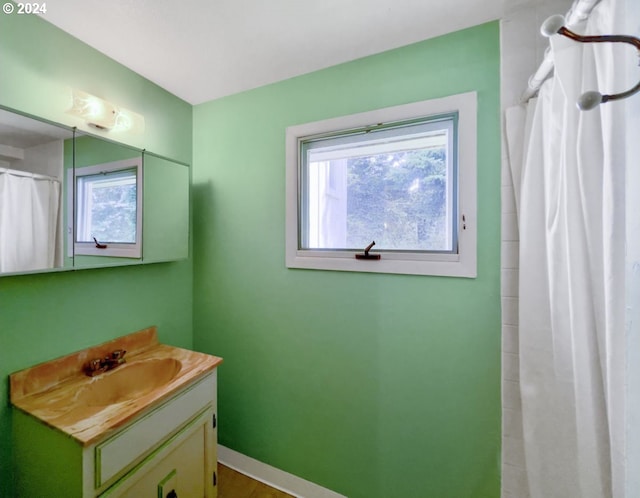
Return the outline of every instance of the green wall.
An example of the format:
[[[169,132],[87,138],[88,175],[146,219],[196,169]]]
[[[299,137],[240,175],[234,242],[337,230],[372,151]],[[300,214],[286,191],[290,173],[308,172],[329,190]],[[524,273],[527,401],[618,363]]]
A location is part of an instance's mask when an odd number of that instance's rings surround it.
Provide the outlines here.
[[[194,341],[197,349],[226,357],[219,378],[220,442],[230,448],[354,498],[499,497],[500,396],[499,201],[500,196],[499,23],[490,23],[194,107]],[[285,269],[285,128],[291,125],[474,90],[478,92],[478,278],[469,279]]]
[[[8,398],[8,375],[17,370],[155,324],[159,326],[159,334],[162,341],[184,347],[192,347],[192,261],[100,270],[93,270],[0,278],[0,375],[4,380],[0,388],[0,497],[13,496],[11,488],[10,409]],[[0,104],[72,126],[80,124],[76,119],[64,113],[66,89],[73,87],[118,103],[145,116],[147,128],[143,134],[133,135],[123,133],[109,136],[115,140],[191,163],[192,107],[186,103],[35,16],[0,15]]]

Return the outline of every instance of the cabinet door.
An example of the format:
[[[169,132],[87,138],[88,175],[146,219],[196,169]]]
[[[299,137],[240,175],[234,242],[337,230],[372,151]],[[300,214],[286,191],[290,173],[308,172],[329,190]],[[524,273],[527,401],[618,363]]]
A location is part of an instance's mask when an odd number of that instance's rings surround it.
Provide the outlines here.
[[[189,252],[189,195],[190,183],[188,166],[144,152],[144,182],[143,263],[149,263],[179,260],[188,258]]]
[[[184,431],[176,437],[174,442],[149,463],[150,464],[133,475],[121,486],[116,494],[112,495],[107,491],[106,496],[116,496],[126,498],[199,498],[216,496],[209,474],[207,462],[208,445],[210,440],[209,430],[210,418],[206,420]]]

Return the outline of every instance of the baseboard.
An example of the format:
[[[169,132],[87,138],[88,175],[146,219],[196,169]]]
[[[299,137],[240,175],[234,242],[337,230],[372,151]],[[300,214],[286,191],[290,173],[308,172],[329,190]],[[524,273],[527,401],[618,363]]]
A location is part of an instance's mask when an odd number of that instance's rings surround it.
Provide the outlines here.
[[[347,498],[347,497],[291,474],[276,468],[221,445],[218,445],[218,461],[224,465],[250,477],[266,484],[271,487],[275,488],[299,498]]]

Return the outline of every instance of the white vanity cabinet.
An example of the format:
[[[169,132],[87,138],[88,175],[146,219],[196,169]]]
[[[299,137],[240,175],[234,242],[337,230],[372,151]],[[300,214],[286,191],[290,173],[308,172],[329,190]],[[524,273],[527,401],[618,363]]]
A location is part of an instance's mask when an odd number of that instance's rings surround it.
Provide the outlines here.
[[[194,461],[193,455],[201,455],[205,454],[206,428],[209,420],[205,420],[197,424],[193,429],[182,432],[175,444],[170,445],[163,454],[154,459],[153,465],[147,471],[142,471],[123,482],[122,487],[114,486],[113,493],[108,492],[100,496],[145,497],[153,497],[160,496],[164,498],[181,497],[201,497],[208,496],[205,491],[207,487],[203,474],[206,476],[206,469],[200,464],[204,462]]]
[[[92,498],[102,497],[155,498],[213,498],[217,497],[216,452],[217,430],[216,403],[217,373],[215,369],[180,389],[169,398],[150,407],[99,441],[86,446],[19,410],[13,410],[13,425],[16,478],[15,488],[17,496],[29,498],[39,497]],[[89,417],[85,422],[91,424]]]

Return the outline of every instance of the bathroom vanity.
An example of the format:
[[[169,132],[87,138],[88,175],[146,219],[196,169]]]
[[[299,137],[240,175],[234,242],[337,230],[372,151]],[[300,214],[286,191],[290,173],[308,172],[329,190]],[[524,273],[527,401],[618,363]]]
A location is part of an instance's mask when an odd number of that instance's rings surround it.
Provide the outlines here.
[[[21,497],[52,496],[76,497],[195,498],[217,496],[216,451],[217,429],[216,406],[217,366],[222,362],[220,358],[158,343],[155,326],[107,343],[12,374],[10,380],[13,409],[13,435],[16,495]]]

